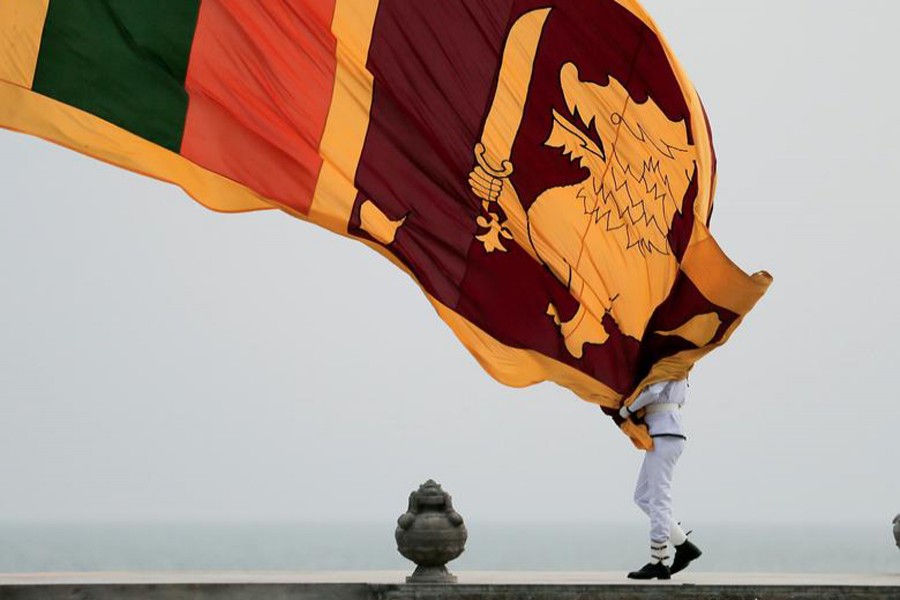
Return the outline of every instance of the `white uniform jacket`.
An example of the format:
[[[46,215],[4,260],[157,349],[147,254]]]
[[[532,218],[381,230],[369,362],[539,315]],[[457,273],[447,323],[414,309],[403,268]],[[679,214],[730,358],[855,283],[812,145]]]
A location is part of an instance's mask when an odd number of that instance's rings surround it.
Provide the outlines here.
[[[686,400],[686,393],[687,383],[685,379],[677,381],[664,381],[649,385],[642,391],[628,409],[632,414],[645,407],[646,413],[644,419],[648,427],[651,437],[671,436],[685,438],[682,426],[680,410]]]

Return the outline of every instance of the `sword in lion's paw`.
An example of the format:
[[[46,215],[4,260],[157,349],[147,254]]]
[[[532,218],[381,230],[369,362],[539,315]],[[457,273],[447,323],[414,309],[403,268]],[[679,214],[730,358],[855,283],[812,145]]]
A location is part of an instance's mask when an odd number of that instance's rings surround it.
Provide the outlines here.
[[[528,239],[527,215],[509,179],[514,170],[511,160],[512,147],[520,127],[533,70],[534,61],[544,26],[551,9],[543,8],[524,13],[513,25],[506,40],[495,93],[482,133],[481,140],[474,147],[475,165],[469,175],[469,184],[473,193],[482,200],[482,212],[476,219],[477,224],[488,231],[475,236],[489,253],[497,250],[506,251],[501,239],[513,239],[536,260],[537,256]]]
[[[504,183],[513,173],[513,164],[508,160],[502,161],[501,166],[498,170],[488,163],[485,146],[480,142],[475,147],[475,158],[476,164],[473,170],[469,175],[469,184],[474,194],[483,200],[482,205],[485,211],[489,210],[490,203],[499,201]]]
[[[488,253],[496,251],[506,252],[507,248],[503,244],[502,239],[513,240],[513,234],[507,226],[508,220],[499,202],[503,192],[504,184],[513,171],[512,163],[507,160],[502,163],[501,169],[496,169],[489,165],[485,157],[485,148],[482,143],[477,143],[475,150],[476,165],[469,175],[469,184],[473,193],[482,200],[482,214],[477,217],[476,222],[479,227],[487,231],[474,237],[481,242]]]

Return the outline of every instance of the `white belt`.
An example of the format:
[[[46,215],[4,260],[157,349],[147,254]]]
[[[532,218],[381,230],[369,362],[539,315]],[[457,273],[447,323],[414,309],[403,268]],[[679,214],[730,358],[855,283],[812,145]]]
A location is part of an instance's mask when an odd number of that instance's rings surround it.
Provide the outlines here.
[[[657,403],[648,405],[645,409],[647,414],[653,414],[661,412],[670,412],[678,410],[682,407],[676,403]]]

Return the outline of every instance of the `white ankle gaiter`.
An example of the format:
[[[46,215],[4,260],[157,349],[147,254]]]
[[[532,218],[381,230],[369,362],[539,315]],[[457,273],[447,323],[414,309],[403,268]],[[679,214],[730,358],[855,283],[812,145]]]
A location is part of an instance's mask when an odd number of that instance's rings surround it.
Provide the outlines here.
[[[668,547],[667,542],[651,542],[650,546],[651,550],[651,563],[662,563],[668,565],[669,556],[668,555]]]
[[[681,527],[679,523],[673,522],[671,526],[670,538],[669,539],[670,543],[674,546],[679,546],[685,542],[687,538],[686,534]]]

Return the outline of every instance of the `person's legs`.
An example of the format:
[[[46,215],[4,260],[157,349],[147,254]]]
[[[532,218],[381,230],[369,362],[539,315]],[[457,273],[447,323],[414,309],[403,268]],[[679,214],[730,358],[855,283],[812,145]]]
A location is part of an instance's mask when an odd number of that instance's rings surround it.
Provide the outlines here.
[[[671,489],[675,464],[682,453],[685,443],[682,438],[672,437],[656,437],[654,441],[654,450],[647,453],[647,485],[646,498],[647,512],[650,518],[651,526],[650,537],[652,542],[661,543],[668,543],[673,522],[672,517],[672,498]]]
[[[674,548],[674,558],[671,563],[670,574],[675,574],[687,568],[691,563],[702,555],[702,551],[688,539],[686,534],[672,515],[671,502],[671,486],[674,467],[684,448],[684,440],[677,438],[655,438],[655,450],[646,454],[635,496],[635,502],[651,518],[651,562],[656,562],[658,556],[671,556]],[[665,534],[666,522],[669,530],[667,546],[661,543]]]
[[[666,563],[668,559],[668,544],[673,524],[671,504],[671,487],[674,467],[684,448],[684,439],[675,437],[656,437],[654,441],[654,449],[645,453],[635,490],[634,501],[650,518],[651,562],[639,571],[628,574],[630,578],[644,579],[649,578],[667,578],[670,572]]]

